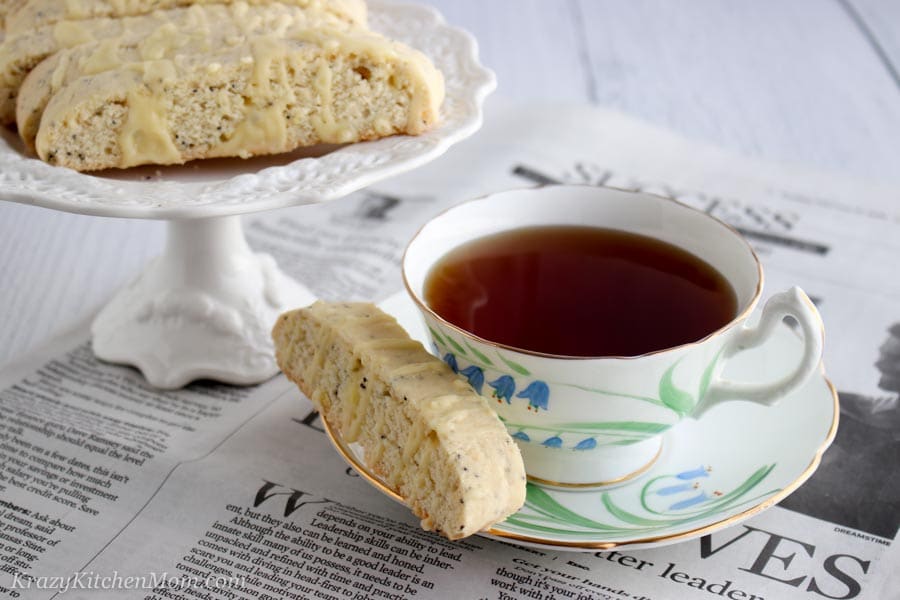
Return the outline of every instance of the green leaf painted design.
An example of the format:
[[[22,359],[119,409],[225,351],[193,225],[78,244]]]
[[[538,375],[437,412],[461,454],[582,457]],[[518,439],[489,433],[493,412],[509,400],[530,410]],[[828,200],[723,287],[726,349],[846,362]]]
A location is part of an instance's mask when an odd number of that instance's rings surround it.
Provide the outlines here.
[[[710,363],[705,369],[701,377],[700,385],[697,398],[698,401],[703,398],[710,384],[714,370],[724,349],[718,352]]]
[[[777,488],[749,497],[749,493],[763,482],[777,465],[771,464],[759,468],[733,490],[702,505],[698,510],[690,512],[680,511],[668,514],[652,510],[645,501],[649,488],[654,482],[672,476],[664,475],[654,478],[642,487],[640,493],[640,503],[649,515],[639,515],[624,509],[613,499],[617,492],[603,492],[601,502],[611,521],[603,522],[583,516],[564,506],[545,490],[530,482],[527,487],[525,507],[505,521],[506,525],[515,526],[526,532],[573,536],[579,538],[596,538],[597,534],[610,535],[626,535],[643,534],[712,517],[723,511],[768,497],[777,492]]]
[[[627,421],[617,421],[613,422],[575,423],[564,423],[558,426],[557,429],[569,431],[570,430],[588,433],[602,431],[622,431],[655,434],[661,433],[671,427],[671,424],[649,422]]]
[[[556,536],[565,535],[577,535],[582,534],[592,538],[597,533],[589,534],[585,532],[577,532],[567,528],[556,525],[547,525],[542,523],[559,523],[558,519],[516,514],[508,518],[504,521],[504,525],[512,525],[517,526],[528,532],[537,532],[544,533]],[[628,535],[640,531],[633,528],[622,528],[610,527],[606,529],[602,532],[607,535]],[[648,528],[644,531],[652,531],[652,528]]]
[[[695,511],[682,511],[678,513],[682,521],[700,518],[727,508],[732,504],[750,501],[743,497],[759,484],[769,475],[776,465],[770,464],[759,468],[732,491],[706,503],[699,509]],[[660,476],[650,480],[641,488],[641,506],[651,514],[665,517],[666,513],[653,510],[647,502],[648,491],[655,482],[668,476]],[[766,496],[774,493],[779,490],[771,490],[761,495]],[[671,519],[665,519],[661,521],[656,521],[667,525]]]
[[[571,434],[587,436],[603,435],[612,437],[619,436],[625,436],[629,439],[615,442],[616,444],[631,443],[659,434],[670,428],[672,424],[649,422],[620,421],[616,422],[586,422],[564,423],[547,426],[519,423],[505,423],[508,428],[523,430],[547,431],[559,434]]]
[[[446,346],[447,345],[442,336],[437,332],[432,327],[428,326],[428,329],[434,340],[438,344]]]
[[[690,393],[675,386],[673,381],[674,371],[680,360],[671,366],[664,374],[659,385],[659,399],[655,398],[572,384],[562,384],[570,387],[591,393],[602,395],[633,399],[649,403],[659,407],[668,408],[680,416],[685,416],[691,412],[696,404],[697,399],[702,398],[709,386],[721,353],[721,350],[705,369],[701,377],[700,388],[696,400]]]
[[[466,346],[473,354],[476,357],[488,366],[494,366],[493,362],[484,354],[470,344],[466,340],[465,342]]]
[[[669,475],[659,475],[661,476],[654,477],[648,480],[641,489],[640,497],[640,501],[643,509],[654,514],[660,514],[649,506],[647,499],[648,491],[655,482],[665,479],[669,477]]]
[[[601,500],[603,505],[611,515],[620,520],[633,525],[646,526],[660,526],[660,521],[656,519],[651,519],[642,517],[629,512],[617,506],[613,501],[609,493],[603,493]]]
[[[626,438],[611,442],[609,445],[618,446],[623,446],[633,444],[642,441],[646,441],[643,439]]]
[[[596,394],[610,396],[633,399],[650,403],[664,408],[668,408],[663,402],[658,399],[650,397],[617,392],[609,390],[588,387],[575,384],[562,384],[569,387]]]
[[[449,335],[445,335],[445,338],[452,347],[460,354],[467,357],[467,354],[463,347],[451,337]]]
[[[734,500],[738,499],[742,496],[747,493],[758,485],[769,475],[776,465],[773,464],[761,467],[738,487],[714,501],[711,505],[719,506],[728,504]]]
[[[550,517],[555,520],[577,525],[582,527],[603,530],[615,528],[582,516],[563,506],[542,488],[532,483],[528,483],[526,487],[526,506],[538,513]]]
[[[504,363],[508,367],[517,373],[524,376],[529,376],[531,375],[530,371],[523,366],[511,360],[506,358],[501,354],[497,352],[498,356]]]
[[[678,388],[673,381],[674,371],[680,362],[680,359],[670,367],[664,374],[659,385],[659,395],[662,403],[668,407],[680,416],[684,416],[690,413],[695,404],[694,398],[687,392]]]

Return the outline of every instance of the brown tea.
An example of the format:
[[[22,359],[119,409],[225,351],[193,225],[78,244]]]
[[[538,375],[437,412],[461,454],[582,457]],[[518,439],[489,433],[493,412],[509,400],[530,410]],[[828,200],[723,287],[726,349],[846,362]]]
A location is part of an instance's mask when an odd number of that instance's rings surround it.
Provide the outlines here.
[[[578,226],[547,226],[517,229],[471,241],[451,251],[435,264],[425,279],[424,300],[440,317],[486,340],[526,350],[559,355],[588,357],[634,356],[699,340],[732,320],[736,316],[737,298],[728,281],[705,261],[677,247],[652,238],[618,230]]]

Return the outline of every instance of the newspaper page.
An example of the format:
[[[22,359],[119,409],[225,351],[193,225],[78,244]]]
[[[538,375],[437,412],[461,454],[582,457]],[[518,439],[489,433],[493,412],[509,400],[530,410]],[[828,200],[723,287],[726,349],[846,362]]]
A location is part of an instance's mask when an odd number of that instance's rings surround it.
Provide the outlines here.
[[[523,547],[478,536],[453,543],[421,530],[409,511],[369,486],[333,451],[309,402],[280,375],[261,385],[241,388],[200,381],[173,393],[151,389],[132,368],[99,363],[91,354],[86,324],[0,374],[0,597],[19,598],[411,598],[666,599],[899,598],[897,532],[900,521],[900,407],[900,234],[896,190],[741,159],[598,108],[506,107],[489,112],[484,130],[430,165],[336,202],[251,216],[245,220],[248,240],[323,298],[381,300],[401,289],[399,265],[405,243],[427,218],[456,203],[502,189],[571,181],[669,194],[734,224],[750,239],[765,264],[769,291],[800,284],[816,301],[827,327],[825,365],[841,394],[842,419],[837,438],[814,477],[781,504],[745,522],[695,540],[647,550],[574,553]]]

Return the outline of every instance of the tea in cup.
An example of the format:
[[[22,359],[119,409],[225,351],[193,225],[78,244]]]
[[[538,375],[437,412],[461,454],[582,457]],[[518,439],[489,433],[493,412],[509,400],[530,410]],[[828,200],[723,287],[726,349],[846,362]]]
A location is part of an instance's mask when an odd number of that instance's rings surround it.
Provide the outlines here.
[[[403,281],[425,320],[432,341],[440,356],[491,402],[521,450],[528,475],[534,481],[567,488],[592,487],[625,481],[647,470],[661,451],[662,434],[686,416],[697,418],[721,401],[744,400],[770,405],[801,384],[816,370],[822,357],[823,330],[817,311],[799,287],[776,295],[767,302],[755,326],[746,324],[762,294],[763,273],[759,260],[743,237],[724,223],[676,201],[648,194],[585,186],[554,186],[499,193],[453,207],[427,223],[410,242],[403,259]],[[795,318],[803,334],[804,352],[791,372],[776,382],[732,382],[720,376],[729,359],[741,350],[763,345],[786,315]]]

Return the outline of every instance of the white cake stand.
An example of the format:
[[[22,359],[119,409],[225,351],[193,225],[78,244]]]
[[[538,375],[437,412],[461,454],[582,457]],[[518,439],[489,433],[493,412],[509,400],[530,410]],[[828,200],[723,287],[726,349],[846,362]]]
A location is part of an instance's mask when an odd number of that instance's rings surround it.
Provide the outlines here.
[[[484,99],[495,87],[494,75],[478,63],[476,42],[467,32],[448,26],[433,8],[370,0],[370,27],[425,52],[444,74],[447,92],[439,127],[419,137],[400,136],[341,147],[325,147],[272,157],[204,161],[175,168],[141,168],[92,176],[45,164],[26,155],[13,132],[4,131],[0,140],[0,195],[1,199],[77,213],[101,216],[168,220],[168,239],[163,254],[101,310],[92,325],[94,353],[103,360],[137,366],[153,386],[175,389],[201,377],[236,384],[260,383],[277,372],[269,331],[277,315],[286,309],[307,304],[314,298],[307,288],[285,275],[268,254],[253,253],[244,237],[239,214],[331,200],[434,159],[481,127]]]

